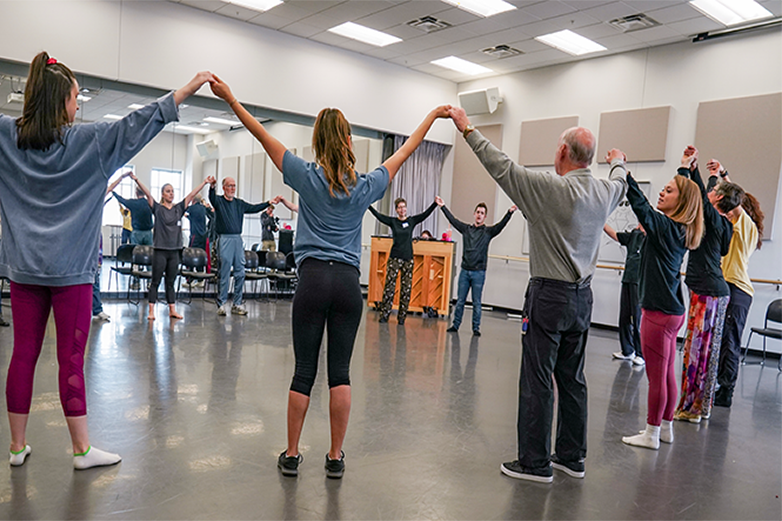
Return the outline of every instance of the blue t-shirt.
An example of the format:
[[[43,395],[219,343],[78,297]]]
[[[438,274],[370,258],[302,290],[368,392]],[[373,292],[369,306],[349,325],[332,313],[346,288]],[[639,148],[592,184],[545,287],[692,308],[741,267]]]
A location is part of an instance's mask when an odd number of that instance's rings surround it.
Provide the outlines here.
[[[149,205],[147,198],[143,197],[134,199],[125,199],[115,192],[112,192],[115,198],[124,206],[131,211],[131,220],[133,231],[148,231],[153,229],[153,212]]]
[[[360,268],[362,219],[368,207],[374,202],[382,198],[389,184],[389,174],[386,168],[382,166],[371,172],[357,176],[356,185],[350,189],[350,196],[338,191],[332,198],[323,169],[315,163],[309,163],[286,150],[283,160],[283,171],[284,183],[299,193],[299,212],[294,249],[294,256],[298,267],[308,256],[321,260],[342,262]]]

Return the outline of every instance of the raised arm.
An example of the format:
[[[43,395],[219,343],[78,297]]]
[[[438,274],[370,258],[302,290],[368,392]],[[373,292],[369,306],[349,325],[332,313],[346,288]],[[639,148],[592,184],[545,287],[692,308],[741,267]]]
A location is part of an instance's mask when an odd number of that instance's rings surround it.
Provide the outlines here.
[[[210,72],[206,71],[198,72],[195,77],[183,87],[174,92],[174,100],[177,106],[178,106],[186,99],[198,91],[204,83],[209,82],[211,83],[215,81],[214,75]]]
[[[135,181],[138,186],[144,193],[151,208],[154,208],[154,204],[155,202],[153,196],[147,188],[135,175],[131,173],[130,177]]]
[[[291,211],[294,212],[298,212],[299,208],[298,205],[291,202],[286,199],[282,195],[278,196],[280,202],[287,208]]]
[[[110,184],[107,188],[106,194],[108,195],[110,193],[120,184],[123,179],[131,175],[132,171],[129,170],[120,175],[117,179]]]
[[[376,219],[387,226],[391,226],[392,222],[392,218],[388,216],[384,215],[377,211],[374,207],[370,205],[368,209]]]
[[[282,167],[283,159],[286,149],[282,143],[268,133],[261,123],[256,120],[243,106],[233,94],[229,86],[222,80],[214,75],[214,80],[210,84],[213,93],[218,97],[226,101],[231,108],[245,127],[261,144],[279,171],[282,172]]]
[[[444,204],[444,201],[438,196],[435,197],[435,202],[440,208],[453,228],[462,233],[467,230],[468,226],[467,224],[457,219],[448,209]]]
[[[382,164],[389,171],[389,185],[405,160],[418,148],[427,133],[436,119],[449,117],[450,105],[444,105],[433,109],[413,133],[397,151]]]
[[[185,197],[184,202],[184,207],[187,208],[190,204],[195,196],[202,190],[207,183],[210,183],[210,176],[208,176],[195,188]]]
[[[437,207],[438,206],[436,202],[433,202],[425,211],[419,214],[413,216],[409,218],[413,226],[414,226],[426,220]]]
[[[512,215],[518,208],[514,205],[508,210],[502,220],[494,225],[488,228],[488,230],[492,237],[497,236],[507,225],[510,220]]]

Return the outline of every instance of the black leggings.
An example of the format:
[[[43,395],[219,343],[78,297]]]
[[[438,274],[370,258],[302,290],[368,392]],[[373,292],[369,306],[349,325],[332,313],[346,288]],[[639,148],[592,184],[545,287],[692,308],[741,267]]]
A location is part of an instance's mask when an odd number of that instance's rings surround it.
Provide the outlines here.
[[[354,342],[363,312],[363,300],[359,284],[359,272],[354,266],[334,261],[322,261],[308,257],[299,268],[299,281],[293,301],[292,318],[292,327],[295,358],[295,371],[290,390],[309,396],[316,377],[319,353],[325,325],[328,331],[327,342],[328,388],[350,384],[349,371]]]
[[[166,299],[168,304],[175,304],[175,297],[174,284],[178,273],[178,269],[180,261],[180,250],[174,250],[154,249],[152,268],[152,277],[149,289],[148,299],[150,303],[155,303],[157,300],[158,287],[165,271],[165,285]]]

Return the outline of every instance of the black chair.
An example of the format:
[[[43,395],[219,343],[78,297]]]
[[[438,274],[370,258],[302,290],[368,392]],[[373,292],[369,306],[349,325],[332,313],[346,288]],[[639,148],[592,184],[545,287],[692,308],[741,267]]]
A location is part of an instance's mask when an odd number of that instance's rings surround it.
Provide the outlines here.
[[[116,284],[119,292],[119,275],[124,275],[128,277],[128,297],[129,293],[130,279],[132,275],[132,256],[135,245],[131,244],[125,244],[118,247],[116,254],[115,265],[111,267],[111,272],[108,287],[108,291],[110,291],[112,275],[116,278]]]
[[[257,281],[267,280],[267,275],[264,271],[260,271],[260,263],[258,254],[254,251],[245,251],[245,280],[253,282],[253,293],[257,293]]]
[[[765,365],[766,355],[766,339],[770,338],[782,340],[782,329],[769,327],[769,322],[782,323],[782,299],[776,299],[769,304],[766,311],[765,319],[763,328],[752,327],[744,353],[741,361],[742,365],[749,365],[756,364]],[[762,361],[758,362],[747,362],[746,358],[753,334],[760,334],[763,338],[763,350]],[[782,356],[778,365],[778,369],[782,372]]]
[[[152,276],[151,266],[152,268],[154,250],[152,246],[144,245],[137,245],[133,248],[132,257],[132,267],[131,272],[132,280],[139,282],[139,288],[137,292],[137,300],[130,299],[130,289],[128,293],[128,301],[136,306],[141,301],[141,286],[140,282],[142,279],[146,281],[147,289]]]
[[[192,281],[196,281],[203,282],[202,295],[202,300],[205,300],[206,285],[210,282],[214,282],[217,274],[207,272],[207,255],[205,250],[200,248],[183,248],[180,270],[180,275]],[[192,284],[191,289],[188,293],[189,297],[185,304],[189,305],[192,301]],[[181,278],[180,280],[180,288],[181,286]]]
[[[258,243],[254,243],[251,248],[251,251],[256,252],[259,250],[260,246],[260,244]]]
[[[293,248],[293,237],[294,233],[293,230],[280,229],[279,232],[278,246],[278,250],[284,254],[292,253]]]

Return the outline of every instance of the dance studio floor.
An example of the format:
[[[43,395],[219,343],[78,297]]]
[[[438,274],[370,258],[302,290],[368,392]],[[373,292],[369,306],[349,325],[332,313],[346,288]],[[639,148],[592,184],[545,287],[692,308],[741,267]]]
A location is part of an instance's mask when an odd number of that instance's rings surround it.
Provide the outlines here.
[[[347,469],[343,480],[326,480],[322,463],[328,448],[328,395],[322,363],[302,437],[303,462],[298,479],[281,477],[276,468],[276,457],[286,446],[286,398],[294,363],[290,330],[291,301],[248,301],[249,316],[217,317],[214,304],[196,299],[191,306],[177,304],[185,319],[171,323],[159,304],[157,321],[147,322],[145,309],[112,299],[104,304],[112,322],[92,324],[86,364],[90,431],[94,446],[120,453],[124,459],[118,466],[74,472],[67,430],[58,399],[52,321],[38,366],[27,440],[34,450],[23,467],[0,466],[0,519],[455,519],[781,519],[782,376],[773,360],[767,367],[743,366],[732,409],[716,408],[711,419],[700,424],[676,423],[674,443],[656,452],[622,445],[620,437],[644,427],[647,385],[644,371],[611,359],[610,353],[618,349],[617,333],[598,329],[591,331],[586,367],[589,390],[589,448],[584,481],[555,472],[553,485],[516,481],[500,474],[500,462],[515,459],[517,382],[520,359],[519,324],[496,312],[484,312],[481,338],[472,337],[467,327],[458,335],[446,333],[447,321],[411,316],[404,327],[378,323],[378,314],[368,310],[361,325],[352,362],[353,408],[345,446]],[[12,328],[0,328],[0,379],[4,389],[12,345]],[[9,446],[8,428],[4,416],[0,424],[0,448]]]

